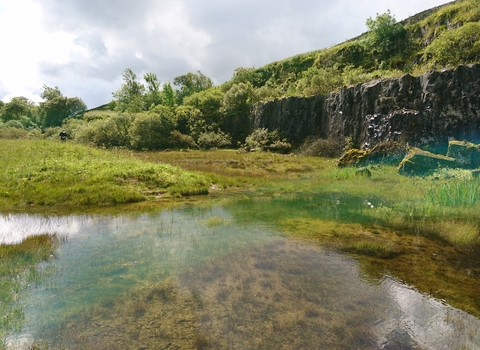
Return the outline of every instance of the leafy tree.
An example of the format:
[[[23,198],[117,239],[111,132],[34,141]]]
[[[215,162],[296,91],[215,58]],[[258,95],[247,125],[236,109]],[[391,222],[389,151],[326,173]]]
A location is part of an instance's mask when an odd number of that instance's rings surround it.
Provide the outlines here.
[[[207,77],[199,71],[197,71],[197,74],[192,73],[188,73],[184,75],[175,77],[174,80],[174,85],[179,87],[176,96],[176,101],[179,105],[183,104],[184,98],[198,92],[211,88],[213,84],[210,78]]]
[[[257,88],[263,86],[266,82],[261,73],[261,71],[254,68],[248,68],[240,67],[235,69],[232,79],[222,85],[222,89],[225,91],[229,90],[234,84],[245,83],[250,83],[253,87]]]
[[[253,88],[251,83],[246,83],[234,84],[225,94],[223,98],[221,111],[227,116],[242,115],[248,113],[253,103],[255,97]]]
[[[161,104],[162,100],[161,101],[160,85],[160,81],[154,73],[145,73],[144,78],[147,84],[146,89],[145,102],[148,109],[150,109],[157,105]]]
[[[25,97],[20,96],[18,97],[13,97],[10,102],[4,104],[3,108],[1,109],[0,116],[2,121],[6,122],[10,120],[17,120],[21,122],[25,127],[33,127],[37,126],[38,122],[38,108],[34,102]]]
[[[138,112],[144,110],[144,106],[143,95],[145,91],[145,88],[143,84],[139,82],[136,75],[130,68],[126,68],[123,74],[122,74],[124,81],[120,89],[113,93],[113,96],[117,101],[116,107],[121,111],[128,111],[133,113]]]
[[[44,84],[42,88],[43,88],[43,90],[41,96],[43,99],[48,101],[58,97],[62,97],[62,95],[58,87],[54,87],[54,88],[48,86]]]
[[[58,87],[52,88],[45,85],[44,84],[41,96],[45,101],[40,103],[40,114],[41,112],[44,127],[60,126],[65,119],[72,117],[81,112],[85,111],[87,107],[81,99],[76,97],[70,98],[62,95]]]
[[[145,113],[137,114],[129,130],[129,133],[132,147],[138,150],[147,149],[151,150],[169,148],[169,138],[171,133],[176,127],[175,118],[170,108],[160,105],[155,107],[152,111]]]
[[[180,133],[186,135],[190,135],[193,139],[197,140],[201,132],[206,132],[206,123],[201,111],[191,106],[178,106],[175,112],[177,123],[177,128]]]
[[[404,41],[407,33],[402,24],[396,22],[396,19],[391,14],[389,9],[385,14],[377,14],[377,18],[373,19],[370,17],[367,19],[366,24],[369,30],[365,41],[367,49],[372,53],[374,57],[380,60],[386,60],[401,50],[404,46]]]
[[[220,115],[220,109],[222,105],[223,101],[224,94],[219,87],[213,87],[212,88],[195,93],[189,96],[184,99],[184,104],[187,106],[191,106],[201,111],[204,117],[208,119],[217,120]]]
[[[162,93],[161,94],[162,104],[165,106],[173,107],[175,104],[175,92],[172,87],[170,83],[168,82],[163,85]]]

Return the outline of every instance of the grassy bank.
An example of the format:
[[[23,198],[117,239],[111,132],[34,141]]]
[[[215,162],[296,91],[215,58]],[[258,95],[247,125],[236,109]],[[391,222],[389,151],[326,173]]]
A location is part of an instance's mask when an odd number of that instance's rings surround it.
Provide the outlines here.
[[[138,202],[166,195],[171,196],[179,196],[189,194],[208,194],[209,180],[203,176],[168,165],[145,162],[132,157],[128,153],[95,149],[83,145],[42,140],[3,140],[0,144],[0,166],[2,170],[0,174],[0,209],[25,208],[30,206],[79,205],[96,205]]]

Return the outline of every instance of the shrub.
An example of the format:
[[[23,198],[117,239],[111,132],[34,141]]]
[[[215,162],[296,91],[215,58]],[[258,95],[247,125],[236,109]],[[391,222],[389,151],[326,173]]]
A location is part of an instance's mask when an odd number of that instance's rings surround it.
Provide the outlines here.
[[[342,155],[345,148],[346,143],[344,139],[338,138],[330,138],[326,139],[318,138],[308,138],[300,148],[299,153],[304,156],[314,156],[332,158],[336,158]]]
[[[147,149],[152,150],[169,148],[169,137],[171,132],[175,129],[176,125],[174,118],[173,113],[169,112],[166,110],[157,110],[158,105],[149,113],[137,114],[129,130],[131,145],[133,148],[138,150]]]
[[[59,138],[59,133],[61,132],[62,128],[60,127],[49,127],[44,130],[44,138],[50,139],[54,139]]]
[[[25,130],[19,128],[11,127],[3,127],[1,128],[0,129],[0,139],[16,139],[27,138],[28,134]]]
[[[112,147],[129,147],[130,145],[129,129],[132,122],[133,117],[123,114],[118,114],[105,119],[99,119],[86,123],[77,121],[66,124],[67,132],[71,134],[73,138],[83,143],[88,143],[109,148]]]
[[[207,132],[201,133],[197,141],[197,145],[202,149],[223,148],[231,146],[231,137],[230,135],[219,130],[218,132],[211,131]]]
[[[284,153],[288,152],[291,148],[291,144],[288,143],[286,139],[281,139],[279,132],[276,130],[269,132],[267,128],[260,128],[255,130],[247,137],[245,141],[245,145],[248,149],[253,150],[266,151],[268,150],[276,152]]]
[[[9,120],[3,124],[3,127],[10,128],[24,129],[24,127],[22,123],[20,121],[16,120]]]
[[[196,147],[196,144],[193,138],[189,135],[185,135],[181,133],[177,130],[175,130],[170,133],[169,140],[170,147],[175,148],[192,148]]]
[[[300,79],[297,83],[293,83],[296,94],[304,95],[307,96],[319,94],[327,94],[340,88],[343,85],[341,72],[335,67],[319,68],[314,66],[303,72]]]

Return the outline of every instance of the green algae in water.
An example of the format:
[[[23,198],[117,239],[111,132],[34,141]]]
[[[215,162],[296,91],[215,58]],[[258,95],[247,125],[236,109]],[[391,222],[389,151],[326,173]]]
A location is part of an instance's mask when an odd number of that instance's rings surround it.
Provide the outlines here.
[[[63,223],[57,227],[70,233],[56,253],[58,259],[52,263],[55,271],[42,285],[34,286],[19,302],[25,313],[26,320],[22,332],[7,339],[13,348],[36,344],[46,344],[51,348],[87,349],[94,348],[208,348],[215,349],[248,348],[268,349],[283,346],[291,348],[369,349],[376,348],[474,348],[480,345],[479,320],[424,294],[385,274],[369,272],[362,261],[314,244],[287,238],[285,227],[285,220],[297,220],[298,229],[303,221],[314,218],[330,226],[336,217],[338,234],[349,230],[348,214],[334,209],[338,199],[331,198],[331,210],[324,215],[320,196],[302,199],[297,194],[293,199],[265,200],[246,200],[224,206],[180,208],[141,215],[101,216],[58,218]],[[351,207],[350,211],[358,211],[359,216],[364,209]]]

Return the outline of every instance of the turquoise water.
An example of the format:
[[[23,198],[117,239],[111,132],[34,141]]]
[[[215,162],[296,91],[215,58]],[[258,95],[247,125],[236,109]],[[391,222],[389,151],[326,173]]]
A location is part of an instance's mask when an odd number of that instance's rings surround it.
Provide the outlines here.
[[[241,202],[235,204],[198,207],[192,205],[145,214],[99,215],[77,215],[45,218],[32,215],[11,215],[0,217],[0,236],[6,242],[18,241],[24,236],[54,231],[62,240],[53,260],[40,266],[45,278],[29,287],[18,301],[25,315],[24,328],[8,337],[7,342],[12,349],[27,349],[33,345],[54,349],[345,349],[480,349],[479,319],[422,293],[389,275],[373,278],[363,274],[358,260],[313,244],[289,238],[270,221],[261,219],[266,213],[249,211],[265,207]],[[293,207],[286,207],[284,216],[293,216]]]

